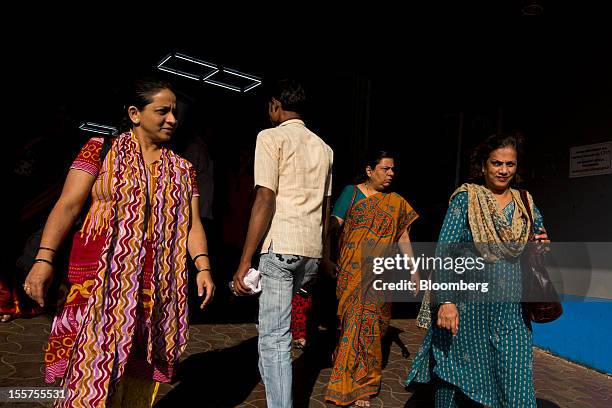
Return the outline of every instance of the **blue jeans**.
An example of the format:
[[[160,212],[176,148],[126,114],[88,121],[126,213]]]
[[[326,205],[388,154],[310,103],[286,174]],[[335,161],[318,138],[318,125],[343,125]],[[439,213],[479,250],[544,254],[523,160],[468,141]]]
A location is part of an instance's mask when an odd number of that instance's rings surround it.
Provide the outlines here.
[[[283,408],[292,407],[292,382],[291,337],[290,330],[292,297],[294,293],[294,280],[297,288],[315,277],[318,269],[319,259],[293,255],[275,254],[271,248],[268,253],[261,255],[258,268],[262,276],[261,280],[262,290],[259,300],[259,320],[258,325],[259,339],[258,343],[259,361],[259,370],[264,383],[268,408]]]

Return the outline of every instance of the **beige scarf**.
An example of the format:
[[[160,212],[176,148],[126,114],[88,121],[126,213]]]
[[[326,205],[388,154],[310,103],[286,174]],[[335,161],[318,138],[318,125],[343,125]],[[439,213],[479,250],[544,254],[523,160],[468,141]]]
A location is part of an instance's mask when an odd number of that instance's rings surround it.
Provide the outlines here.
[[[515,204],[512,222],[508,222],[491,191],[482,185],[466,183],[459,187],[451,196],[451,201],[458,193],[467,192],[468,196],[468,221],[475,245],[485,260],[485,262],[492,263],[502,258],[517,258],[522,252],[528,240],[528,233],[531,227],[527,211],[523,203],[518,190],[510,189]],[[527,193],[530,206],[533,209],[533,201],[531,195]]]

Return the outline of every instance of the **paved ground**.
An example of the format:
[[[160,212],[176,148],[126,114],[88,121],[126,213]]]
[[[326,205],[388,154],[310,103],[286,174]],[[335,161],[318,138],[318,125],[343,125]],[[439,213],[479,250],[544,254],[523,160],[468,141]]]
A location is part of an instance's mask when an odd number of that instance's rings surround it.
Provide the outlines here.
[[[193,324],[190,329],[190,340],[179,380],[175,385],[162,385],[155,407],[266,407],[264,390],[257,373],[256,331],[253,323],[220,324],[210,322]],[[539,405],[543,407],[612,407],[612,378],[536,350],[535,355],[535,383]],[[0,324],[0,387],[45,386],[42,380],[42,349],[49,331],[51,318],[44,316]],[[388,347],[388,362],[383,372],[383,382],[380,395],[372,401],[372,407],[433,407],[432,394],[428,387],[406,390],[403,384],[413,353],[417,350],[424,332],[416,328],[413,319],[394,319],[392,323],[392,333],[396,335],[394,340]],[[333,335],[326,330],[322,330],[310,350],[295,353],[294,365],[295,407],[326,407],[323,399],[326,383],[330,374],[330,357],[333,345]],[[7,407],[48,406],[44,404],[23,403],[17,404],[0,404]]]

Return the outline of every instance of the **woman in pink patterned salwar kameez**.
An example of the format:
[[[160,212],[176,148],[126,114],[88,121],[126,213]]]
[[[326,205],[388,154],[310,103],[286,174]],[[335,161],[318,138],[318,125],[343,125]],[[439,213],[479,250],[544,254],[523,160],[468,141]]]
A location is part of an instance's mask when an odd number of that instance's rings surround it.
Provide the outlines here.
[[[43,306],[46,288],[53,275],[53,256],[91,193],[91,204],[82,228],[74,235],[68,274],[71,285],[66,303],[55,318],[45,353],[46,381],[51,382],[60,376],[66,396],[55,404],[62,407],[152,406],[159,382],[171,382],[187,340],[187,251],[192,256],[198,270],[197,278],[198,294],[204,297],[201,309],[211,300],[214,292],[205,234],[198,212],[198,190],[191,164],[166,147],[176,128],[176,97],[169,84],[150,78],[136,82],[126,110],[130,130],[116,137],[104,159],[100,160],[103,138],[92,138],[86,143],[69,171],[62,194],[47,220],[36,260],[24,284],[25,292]]]

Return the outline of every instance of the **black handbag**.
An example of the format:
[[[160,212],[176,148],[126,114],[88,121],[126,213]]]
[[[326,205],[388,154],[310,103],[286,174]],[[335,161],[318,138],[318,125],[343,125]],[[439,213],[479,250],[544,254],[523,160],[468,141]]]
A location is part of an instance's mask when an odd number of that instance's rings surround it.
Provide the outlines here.
[[[559,296],[551,280],[545,265],[543,254],[539,253],[534,244],[529,243],[536,243],[532,213],[527,196],[526,190],[520,190],[520,195],[528,214],[531,226],[529,233],[528,243],[521,257],[521,264],[523,283],[523,299],[528,300],[523,302],[524,311],[531,321],[538,323],[545,323],[553,321],[559,318],[563,312],[562,306],[559,300]]]

